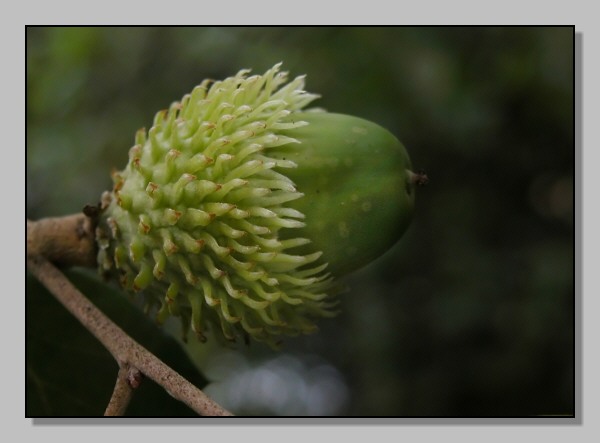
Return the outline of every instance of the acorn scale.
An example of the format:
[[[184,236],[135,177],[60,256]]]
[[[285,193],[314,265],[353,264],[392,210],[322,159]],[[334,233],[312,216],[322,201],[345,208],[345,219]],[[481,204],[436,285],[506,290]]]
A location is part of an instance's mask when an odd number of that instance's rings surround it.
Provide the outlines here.
[[[304,91],[304,75],[290,81],[278,64],[261,75],[250,75],[248,69],[222,81],[205,80],[168,109],[157,113],[151,128],[138,130],[125,169],[112,173],[113,189],[103,195],[97,234],[99,269],[104,276],[116,278],[127,291],[141,294],[146,308],[161,323],[171,316],[181,317],[184,333],[190,329],[204,342],[208,331],[231,342],[250,337],[277,347],[282,337],[315,332],[317,318],[336,315],[338,278],[380,256],[398,240],[408,225],[413,211],[414,196],[409,157],[401,143],[385,129],[356,117],[304,110],[318,95]]]

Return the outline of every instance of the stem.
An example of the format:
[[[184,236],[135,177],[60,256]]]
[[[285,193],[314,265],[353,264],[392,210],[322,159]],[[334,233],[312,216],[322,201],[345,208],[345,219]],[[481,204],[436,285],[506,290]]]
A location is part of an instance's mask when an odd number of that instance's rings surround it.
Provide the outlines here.
[[[34,222],[27,219],[27,254],[34,256],[43,256],[60,267],[77,266],[96,267],[96,250],[94,230],[95,226],[95,220],[81,213],[57,218],[46,218]]]
[[[130,381],[131,371],[138,371],[133,368],[129,368],[126,364],[119,369],[114,390],[108,405],[103,416],[123,416],[129,403],[131,400],[133,395],[134,387]]]
[[[43,256],[30,254],[33,249],[29,248],[27,261],[29,270],[65,307],[74,316],[104,345],[122,367],[130,366],[139,369],[143,374],[163,387],[173,397],[183,402],[200,415],[217,416],[231,416],[232,414],[220,406],[187,380],[130,337],[119,327],[107,317],[76,288],[71,283],[58,269]],[[117,385],[114,390],[121,389]],[[33,248],[36,251],[40,248]]]

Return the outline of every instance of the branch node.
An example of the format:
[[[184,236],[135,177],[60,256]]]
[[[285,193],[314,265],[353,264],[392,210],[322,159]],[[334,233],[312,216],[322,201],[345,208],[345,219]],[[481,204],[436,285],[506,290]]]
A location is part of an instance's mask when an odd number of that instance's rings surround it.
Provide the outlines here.
[[[140,385],[143,380],[143,375],[138,369],[134,367],[130,367],[128,372],[127,379],[129,384],[133,389],[137,389]]]

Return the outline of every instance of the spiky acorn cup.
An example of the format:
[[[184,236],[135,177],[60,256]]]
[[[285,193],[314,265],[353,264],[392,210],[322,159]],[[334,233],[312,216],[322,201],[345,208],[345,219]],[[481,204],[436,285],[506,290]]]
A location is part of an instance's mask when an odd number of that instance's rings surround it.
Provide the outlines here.
[[[205,81],[182,99],[156,115],[152,129],[138,131],[125,169],[113,174],[114,189],[103,196],[103,209],[97,231],[100,270],[106,275],[117,276],[125,289],[142,293],[147,307],[161,322],[171,315],[181,317],[185,331],[190,327],[202,341],[207,330],[220,331],[227,340],[250,336],[275,346],[282,336],[314,332],[316,318],[335,315],[336,278],[367,263],[390,248],[409,225],[414,197],[409,158],[400,142],[382,127],[351,116],[301,111],[318,96],[304,91],[304,76],[289,82],[278,64],[263,75],[248,76],[247,69],[222,81]]]

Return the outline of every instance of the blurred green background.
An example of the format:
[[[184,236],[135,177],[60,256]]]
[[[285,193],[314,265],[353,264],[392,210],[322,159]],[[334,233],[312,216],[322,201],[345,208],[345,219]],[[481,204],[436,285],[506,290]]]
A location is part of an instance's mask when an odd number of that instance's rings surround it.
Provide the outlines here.
[[[574,36],[572,28],[418,27],[265,27],[120,28],[28,28],[27,38],[27,218],[70,214],[97,202],[102,191],[111,188],[110,169],[124,167],[136,129],[150,126],[154,115],[208,77],[221,79],[247,67],[260,74],[280,60],[292,77],[307,73],[307,90],[323,95],[315,104],[330,111],[351,114],[377,122],[395,134],[407,147],[415,168],[424,168],[431,183],[418,192],[415,219],[404,238],[386,255],[347,279],[351,290],[343,296],[339,317],[321,321],[317,335],[288,340],[279,354],[259,344],[226,351],[211,343],[186,348],[209,382],[205,390],[238,415],[495,416],[566,415],[574,414]]]

